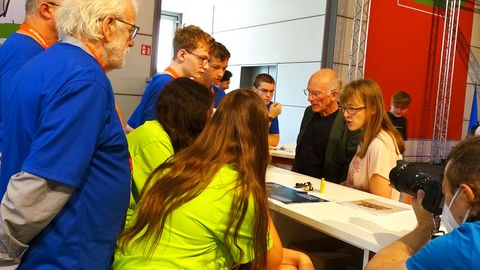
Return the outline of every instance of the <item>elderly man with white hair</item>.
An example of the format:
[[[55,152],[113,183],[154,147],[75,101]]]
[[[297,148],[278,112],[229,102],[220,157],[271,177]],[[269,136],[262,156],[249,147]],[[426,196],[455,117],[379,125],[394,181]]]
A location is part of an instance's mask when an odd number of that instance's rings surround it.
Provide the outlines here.
[[[116,238],[123,225],[125,214],[129,201],[130,177],[127,142],[116,110],[112,86],[105,72],[123,67],[129,47],[135,45],[133,40],[139,29],[135,24],[136,16],[136,0],[64,0],[55,13],[56,22],[62,41],[39,54],[20,69],[10,84],[9,106],[5,111],[5,145],[3,154],[5,161],[2,165],[2,179],[9,179],[6,191],[0,206],[0,269],[102,269],[110,269]]]

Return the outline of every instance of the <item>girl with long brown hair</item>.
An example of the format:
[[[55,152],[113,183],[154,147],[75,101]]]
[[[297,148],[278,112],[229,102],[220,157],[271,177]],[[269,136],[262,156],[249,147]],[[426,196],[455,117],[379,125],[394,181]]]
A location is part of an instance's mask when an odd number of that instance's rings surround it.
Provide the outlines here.
[[[340,94],[339,98],[346,121],[347,125],[350,130],[361,130],[360,142],[356,153],[350,164],[347,179],[345,183],[348,186],[399,201],[400,193],[390,186],[389,173],[392,168],[396,166],[396,161],[402,158],[402,154],[405,150],[403,139],[391,122],[385,110],[383,97],[380,87],[375,81],[368,79],[362,79],[353,81],[346,85]]]
[[[268,212],[268,204],[265,183],[266,168],[270,159],[267,140],[268,119],[266,107],[257,94],[250,90],[242,89],[233,91],[224,97],[217,110],[193,144],[177,153],[173,158],[157,168],[148,179],[133,217],[134,221],[119,238],[113,269],[121,269],[217,269],[276,269],[282,261],[283,249]],[[293,253],[287,252],[287,258]]]

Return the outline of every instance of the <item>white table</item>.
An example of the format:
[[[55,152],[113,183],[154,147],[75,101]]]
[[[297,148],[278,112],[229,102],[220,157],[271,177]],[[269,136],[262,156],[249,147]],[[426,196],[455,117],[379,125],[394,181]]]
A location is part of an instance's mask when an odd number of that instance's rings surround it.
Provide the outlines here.
[[[295,154],[296,144],[282,144],[275,147],[270,147],[270,153],[272,157],[278,157],[282,158],[291,159],[293,160],[295,158]]]
[[[291,169],[295,155],[296,144],[282,144],[275,147],[270,147],[269,151],[272,158],[272,164],[282,167],[286,169]]]
[[[375,195],[332,183],[326,181],[325,193],[319,194],[320,180],[273,166],[269,166],[266,177],[266,182],[273,182],[294,188],[295,183],[308,181],[313,184],[314,190],[308,193],[329,200],[329,202],[288,204],[269,198],[270,209],[282,214],[295,221],[354,246],[363,250],[363,267],[368,261],[370,251],[377,252],[384,247],[412,230],[417,225],[415,216],[409,205],[394,201]],[[341,202],[358,200],[362,199],[374,199],[409,208],[410,210],[384,215],[376,215],[354,208],[340,204]]]

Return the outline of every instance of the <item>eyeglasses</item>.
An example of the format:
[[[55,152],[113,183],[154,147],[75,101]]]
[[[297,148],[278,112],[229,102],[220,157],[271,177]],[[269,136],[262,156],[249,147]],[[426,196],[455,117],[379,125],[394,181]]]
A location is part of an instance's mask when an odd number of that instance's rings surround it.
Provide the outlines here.
[[[274,94],[275,90],[276,89],[270,90],[265,89],[261,88],[258,88],[256,87],[254,88],[261,92],[265,95],[269,94],[272,95]]]
[[[45,2],[45,3],[55,6],[59,7],[60,5],[56,3],[52,2]]]
[[[307,97],[311,95],[316,98],[320,97],[322,94],[321,92],[317,91],[311,91],[308,89],[304,89],[303,91],[304,93]]]
[[[354,115],[360,111],[366,108],[366,106],[353,107],[349,106],[342,105],[340,108],[340,109],[342,112],[343,113],[347,112],[350,115]]]
[[[209,62],[209,57],[207,56],[203,56],[187,50],[185,50],[189,53],[193,55],[199,60],[201,61],[201,65],[204,66]]]
[[[130,31],[130,39],[132,39],[133,40],[136,36],[138,32],[140,29],[141,28],[137,26],[129,23],[120,19],[116,18],[114,18],[118,21],[128,25],[132,27]]]
[[[319,91],[312,91],[307,88],[308,89],[304,89],[303,92],[307,97],[311,95],[315,98],[317,98],[323,95],[323,93]],[[329,93],[336,91],[338,89],[331,89],[326,92]]]

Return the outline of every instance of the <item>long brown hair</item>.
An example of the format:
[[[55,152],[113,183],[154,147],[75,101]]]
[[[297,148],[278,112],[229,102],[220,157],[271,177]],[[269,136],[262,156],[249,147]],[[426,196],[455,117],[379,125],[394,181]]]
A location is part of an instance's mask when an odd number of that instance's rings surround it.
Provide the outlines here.
[[[397,147],[396,151],[400,154],[405,151],[404,141],[398,131],[393,125],[386,112],[384,105],[384,101],[380,87],[374,80],[368,79],[360,79],[348,83],[342,90],[340,94],[339,99],[342,104],[356,100],[363,101],[366,107],[366,112],[373,112],[375,113],[366,118],[366,122],[362,129],[359,147],[360,148],[357,154],[360,158],[364,158],[370,144],[380,132],[382,130],[386,131],[393,139]]]
[[[270,158],[268,148],[268,120],[266,108],[260,97],[250,89],[240,89],[231,92],[224,97],[217,110],[202,132],[192,145],[182,150],[175,155],[172,160],[160,165],[150,176],[145,186],[139,203],[137,219],[132,227],[126,229],[120,237],[120,247],[124,247],[138,235],[143,234],[136,240],[152,244],[148,247],[147,254],[151,255],[160,241],[167,217],[177,208],[199,195],[210,183],[215,174],[226,164],[233,164],[238,172],[238,178],[234,193],[234,197],[229,218],[227,228],[224,234],[225,244],[230,247],[239,246],[237,242],[238,234],[246,215],[249,204],[249,199],[253,199],[255,215],[252,233],[254,237],[251,242],[254,248],[255,260],[249,264],[250,269],[264,269],[266,265],[268,223],[268,204],[265,183],[266,169]],[[244,256],[246,251],[241,251],[240,262]],[[238,261],[234,268],[240,267]],[[226,240],[233,238],[233,243]]]

